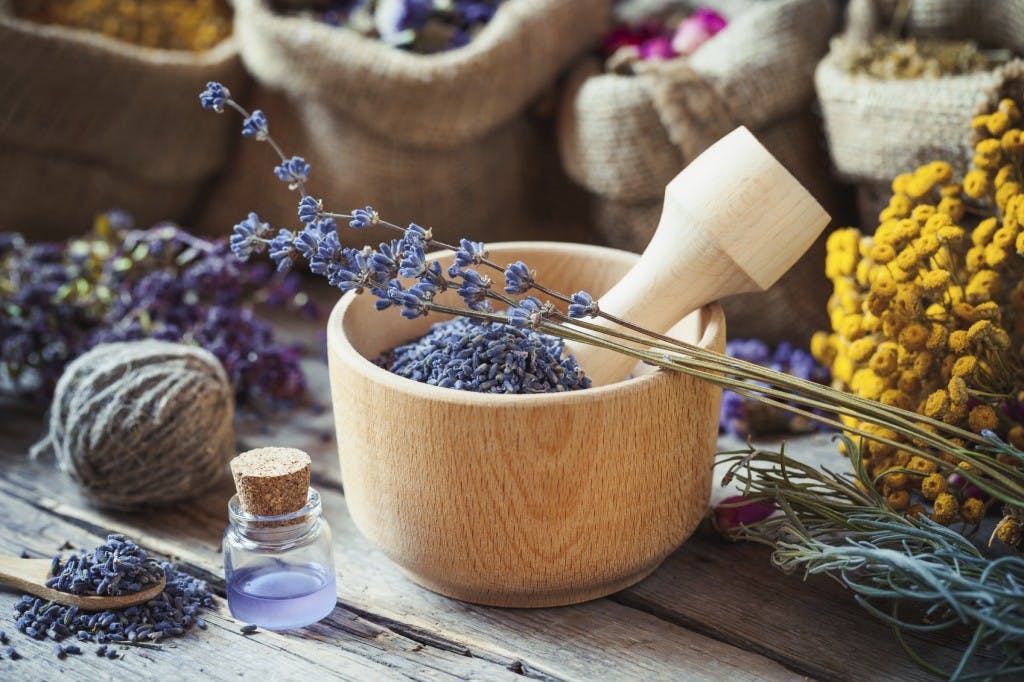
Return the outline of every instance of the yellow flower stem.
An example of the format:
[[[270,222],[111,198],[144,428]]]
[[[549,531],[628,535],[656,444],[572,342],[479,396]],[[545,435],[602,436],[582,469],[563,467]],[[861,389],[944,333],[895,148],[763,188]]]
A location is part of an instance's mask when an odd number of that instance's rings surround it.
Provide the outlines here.
[[[922,440],[930,433],[920,429],[917,425],[923,423],[931,425],[956,437],[982,444],[988,443],[978,435],[930,417],[891,406],[885,406],[875,401],[772,370],[748,361],[728,357],[712,351],[665,336],[672,344],[644,341],[649,347],[678,352],[683,351],[697,359],[715,363],[724,371],[756,380],[768,382],[796,391],[801,391],[828,400],[823,409],[841,413],[834,404],[838,402],[855,412],[845,412],[850,416],[861,417],[865,411],[886,418],[893,418],[907,428],[914,429],[915,436]],[[589,330],[636,342],[641,341],[633,336],[571,318],[570,323]],[[945,448],[944,443],[937,444]]]

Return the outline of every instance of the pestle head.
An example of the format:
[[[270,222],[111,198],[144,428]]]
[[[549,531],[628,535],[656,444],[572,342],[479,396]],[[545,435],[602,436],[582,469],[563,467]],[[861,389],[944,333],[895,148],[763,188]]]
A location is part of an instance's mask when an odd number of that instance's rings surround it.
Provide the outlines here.
[[[828,223],[830,217],[815,199],[746,128],[740,127],[713,144],[672,180],[666,188],[663,212],[656,231],[638,263],[613,287],[599,297],[601,310],[661,334],[692,311],[722,298],[737,294],[765,290],[773,284],[805,253]],[[597,386],[626,378],[635,359],[608,350],[569,341],[566,346]]]
[[[717,295],[673,316],[673,321],[711,301],[729,295],[767,289],[792,267],[814,242],[831,218],[826,211],[789,171],[744,127],[739,127],[715,143],[693,161],[666,186],[662,215],[655,233],[644,254],[645,259],[675,260],[694,251],[685,244],[696,239],[703,247],[702,259],[714,257],[729,280],[723,281]],[[715,269],[715,263],[686,263],[708,271]]]

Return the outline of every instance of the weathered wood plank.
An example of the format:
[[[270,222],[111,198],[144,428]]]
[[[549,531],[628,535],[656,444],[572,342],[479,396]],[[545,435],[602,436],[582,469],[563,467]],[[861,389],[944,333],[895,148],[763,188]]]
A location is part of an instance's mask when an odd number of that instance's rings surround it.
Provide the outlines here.
[[[132,675],[225,679],[253,675],[267,675],[286,680],[311,680],[330,676],[352,680],[385,679],[459,680],[481,678],[500,680],[522,679],[508,668],[512,662],[492,661],[398,633],[340,607],[318,625],[284,634],[262,631],[250,636],[242,635],[221,598],[216,612],[204,615],[209,627],[206,631],[194,630],[184,638],[169,640],[161,651],[126,647],[124,660],[110,661],[94,656],[95,645],[83,644],[84,654],[61,661],[52,654],[53,642],[38,642],[16,632],[9,620],[17,594],[0,591],[0,619],[23,660],[0,660],[0,676],[9,679],[49,679],[60,668],[74,679],[120,679]],[[0,495],[0,512],[7,521],[5,534],[0,538],[0,552],[13,555],[24,549],[37,556],[50,556],[67,541],[76,547],[95,547],[102,535],[48,513],[45,509],[12,495]]]
[[[342,497],[336,490],[324,489],[324,506],[334,529],[340,606],[391,632],[436,649],[470,652],[471,656],[538,677],[577,679],[636,677],[648,679],[793,679],[797,676],[772,661],[607,599],[562,609],[516,611],[479,607],[449,600],[415,586],[361,538],[346,514]],[[95,536],[107,527],[131,534],[152,549],[177,556],[215,576],[221,573],[220,533],[226,522],[224,506],[230,483],[188,506],[184,518],[165,514],[111,515],[85,506],[72,485],[65,477],[46,473],[46,463],[26,463],[21,459],[25,443],[4,447],[0,460],[8,464],[0,479],[0,496],[15,504],[31,505],[40,515],[35,522],[36,526],[76,527]],[[318,647],[315,659],[322,660],[324,647]],[[386,651],[387,661],[396,657],[396,651]]]

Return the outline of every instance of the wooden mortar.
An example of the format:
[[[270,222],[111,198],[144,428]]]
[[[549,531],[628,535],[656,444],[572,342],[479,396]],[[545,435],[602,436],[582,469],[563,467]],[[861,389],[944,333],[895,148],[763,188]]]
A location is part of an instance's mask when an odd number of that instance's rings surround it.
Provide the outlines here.
[[[371,362],[383,352],[423,334],[431,324],[446,318],[434,315],[408,322],[393,310],[375,312],[372,297],[349,294],[336,304],[328,324],[328,356],[342,475],[348,509],[361,532],[415,581],[436,592],[469,602],[508,607],[545,607],[586,601],[624,589],[647,576],[692,533],[708,507],[721,389],[679,373],[659,372],[581,391],[532,395],[489,395],[438,388],[393,375]],[[596,295],[610,289],[638,261],[636,254],[600,247],[561,243],[523,242],[488,245],[492,260],[504,263],[521,259],[538,272],[538,280],[566,293],[584,288]],[[721,308],[713,303],[692,314],[688,340],[718,351],[725,350],[725,322]],[[438,300],[461,306],[453,291]],[[434,254],[447,268],[451,253]]]

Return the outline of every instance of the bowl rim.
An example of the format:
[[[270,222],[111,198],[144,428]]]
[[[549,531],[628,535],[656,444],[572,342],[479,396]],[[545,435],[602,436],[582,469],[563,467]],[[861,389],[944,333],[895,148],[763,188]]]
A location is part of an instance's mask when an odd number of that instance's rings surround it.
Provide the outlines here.
[[[687,375],[659,371],[605,385],[570,391],[524,394],[496,394],[465,391],[431,385],[394,374],[376,364],[356,350],[342,330],[345,315],[358,296],[353,290],[341,296],[333,308],[327,322],[327,349],[329,357],[335,356],[368,381],[412,397],[443,403],[477,405],[483,407],[508,407],[510,402],[522,406],[541,406],[547,403],[567,403],[599,401],[610,397],[654,387],[652,382],[677,380]],[[615,248],[593,245],[551,241],[510,241],[489,243],[488,249],[537,249],[565,253],[587,251],[595,255],[613,256],[620,259],[627,258],[632,262],[639,260],[639,254]],[[724,312],[717,301],[689,314],[707,311],[698,346],[706,349],[719,333],[724,336]],[[454,252],[446,249],[428,253],[428,261],[451,256]]]

